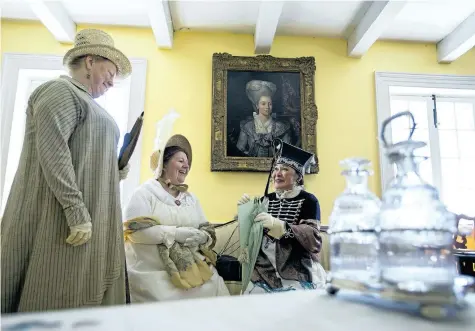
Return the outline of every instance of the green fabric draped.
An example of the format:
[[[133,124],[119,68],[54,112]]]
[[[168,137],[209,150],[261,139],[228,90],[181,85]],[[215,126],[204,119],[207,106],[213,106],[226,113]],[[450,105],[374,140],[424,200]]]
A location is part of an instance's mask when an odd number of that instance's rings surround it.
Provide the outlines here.
[[[252,274],[263,239],[263,226],[262,222],[254,222],[255,217],[260,213],[268,211],[268,199],[266,198],[262,199],[256,198],[246,203],[238,206],[238,215],[240,239],[241,253],[239,257],[242,267],[242,285],[241,294],[245,291],[251,279]]]

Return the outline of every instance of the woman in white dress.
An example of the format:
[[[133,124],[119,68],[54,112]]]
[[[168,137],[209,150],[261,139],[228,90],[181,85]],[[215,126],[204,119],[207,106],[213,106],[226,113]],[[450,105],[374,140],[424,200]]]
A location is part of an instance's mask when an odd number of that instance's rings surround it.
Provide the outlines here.
[[[151,166],[155,174],[155,178],[149,180],[139,187],[133,195],[126,209],[125,216],[128,221],[143,217],[154,217],[160,224],[141,229],[127,235],[126,252],[131,302],[135,303],[230,295],[226,285],[215,269],[200,252],[213,247],[215,239],[213,231],[208,232],[202,229],[208,223],[197,198],[187,190],[189,188],[184,183],[191,166],[192,156],[191,146],[186,138],[181,135],[175,135],[170,138],[163,149],[163,154],[158,150],[151,156]],[[171,250],[189,248],[200,260],[201,266],[208,270],[208,275],[201,283],[190,285],[182,280],[178,274],[173,277],[169,267],[173,254]],[[163,251],[168,252],[164,256]],[[175,264],[180,267],[179,263]]]

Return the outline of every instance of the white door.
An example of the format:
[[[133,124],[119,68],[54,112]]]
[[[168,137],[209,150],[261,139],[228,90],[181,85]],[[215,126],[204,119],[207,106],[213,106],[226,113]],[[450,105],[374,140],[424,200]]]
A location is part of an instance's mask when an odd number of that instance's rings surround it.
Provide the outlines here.
[[[8,147],[4,154],[2,150],[2,158],[6,156],[6,165],[3,185],[3,189],[1,203],[1,213],[2,215],[18,165],[22,148],[25,129],[26,111],[28,99],[31,94],[36,88],[49,79],[57,77],[66,73],[64,70],[47,70],[25,69],[19,69],[18,78],[13,109],[13,118],[11,124],[10,137]]]
[[[2,100],[1,127],[0,136],[2,140],[2,145],[0,165],[0,200],[1,204],[0,215],[2,215],[18,165],[23,142],[26,116],[25,112],[29,96],[38,86],[47,81],[67,73],[62,67],[62,57],[40,56],[33,56],[35,60],[21,61],[21,55],[20,60],[6,66],[4,61],[4,77],[2,89]],[[143,103],[144,91],[138,91],[137,88],[145,88],[145,84],[137,84],[134,91],[131,81],[138,78],[132,76],[125,80],[119,81],[106,94],[96,100],[101,106],[109,112],[116,122],[120,130],[120,139],[118,149],[118,154],[122,144],[124,135],[128,132],[141,112],[141,108],[132,108],[131,105]],[[126,180],[121,182],[121,196],[122,204],[124,207],[134,189],[139,185],[140,171],[140,140],[130,163],[133,169]],[[145,81],[145,70],[139,70],[138,74],[143,74],[143,81]],[[141,100],[131,100],[134,93]],[[6,77],[10,78],[10,84],[5,86]],[[15,60],[18,55],[14,55]],[[8,53],[6,56],[8,61]]]

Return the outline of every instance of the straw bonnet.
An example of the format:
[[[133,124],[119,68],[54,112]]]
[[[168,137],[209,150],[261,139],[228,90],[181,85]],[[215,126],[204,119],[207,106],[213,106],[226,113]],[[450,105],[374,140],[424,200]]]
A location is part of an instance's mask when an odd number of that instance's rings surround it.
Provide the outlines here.
[[[114,42],[111,36],[103,31],[95,29],[84,29],[77,33],[75,37],[74,47],[66,53],[63,59],[63,64],[67,65],[77,57],[88,55],[95,55],[100,56],[109,60],[115,64],[117,68],[117,76],[121,78],[125,78],[131,74],[132,70],[131,64],[128,58],[120,51],[114,47]]]
[[[254,106],[258,103],[261,96],[268,96],[272,98],[275,93],[277,89],[275,84],[271,82],[259,80],[251,80],[246,85],[246,93],[249,99]]]
[[[163,151],[168,147],[176,146],[184,150],[186,155],[187,155],[189,167],[191,170],[192,160],[192,149],[190,144],[188,140],[185,136],[178,134],[171,136],[168,140],[163,149]],[[158,149],[151,155],[150,162],[150,166],[156,177],[160,176],[163,169],[163,156],[162,149]]]

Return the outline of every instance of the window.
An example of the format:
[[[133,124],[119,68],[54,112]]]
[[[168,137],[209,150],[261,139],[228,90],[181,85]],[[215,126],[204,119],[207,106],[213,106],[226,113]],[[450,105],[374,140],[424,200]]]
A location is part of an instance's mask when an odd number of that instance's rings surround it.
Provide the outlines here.
[[[417,125],[412,139],[426,142],[427,146],[418,150],[416,155],[420,157],[420,174],[423,179],[438,189],[441,198],[450,210],[459,214],[475,215],[475,205],[473,201],[475,197],[475,77],[453,76],[442,76],[376,73],[377,99],[379,131],[384,119],[399,112],[408,110],[413,113]],[[406,139],[409,134],[409,121],[405,118],[401,118],[394,121],[390,128],[388,140],[395,142]],[[383,190],[394,175],[394,170],[381,152],[381,175]]]
[[[13,54],[5,54],[3,77],[3,83],[7,79],[11,84],[2,86],[2,107],[0,133],[2,144],[0,168],[0,189],[1,215],[4,209],[18,164],[22,147],[26,116],[25,111],[28,99],[33,90],[46,81],[66,73],[62,66],[62,58],[53,56],[37,56]],[[116,83],[104,96],[95,100],[113,116],[120,130],[121,136],[118,149],[122,146],[123,138],[126,132],[131,128],[143,109],[145,89],[146,62],[142,60],[132,60],[133,70],[133,75],[127,79]],[[121,182],[121,194],[122,206],[126,205],[133,190],[139,185],[140,177],[140,157],[141,141],[139,140],[134,154],[131,160],[131,170],[127,179]]]

